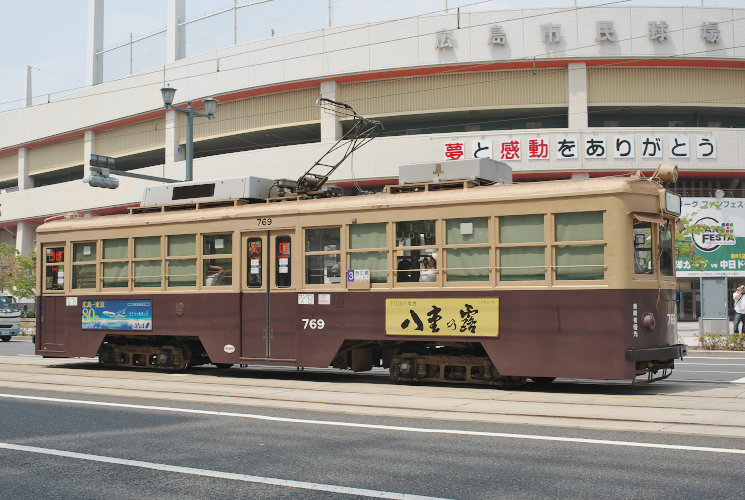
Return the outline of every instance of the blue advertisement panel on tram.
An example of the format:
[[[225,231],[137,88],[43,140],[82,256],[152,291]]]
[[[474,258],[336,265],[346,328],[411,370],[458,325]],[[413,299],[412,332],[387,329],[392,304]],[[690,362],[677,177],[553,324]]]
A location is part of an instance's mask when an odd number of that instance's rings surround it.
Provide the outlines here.
[[[82,305],[82,329],[93,330],[152,330],[152,300],[83,300]]]

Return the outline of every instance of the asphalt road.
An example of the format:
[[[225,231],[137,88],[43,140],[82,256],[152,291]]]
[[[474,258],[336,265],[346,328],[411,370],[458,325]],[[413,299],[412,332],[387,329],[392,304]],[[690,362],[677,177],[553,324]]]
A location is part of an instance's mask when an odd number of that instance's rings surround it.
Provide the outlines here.
[[[0,427],[1,484],[4,498],[250,498],[406,498],[405,494],[445,498],[635,498],[737,498],[742,494],[741,471],[745,463],[745,439],[541,427],[386,418],[197,404],[165,403],[127,398],[108,398],[3,389],[0,404],[4,425]]]

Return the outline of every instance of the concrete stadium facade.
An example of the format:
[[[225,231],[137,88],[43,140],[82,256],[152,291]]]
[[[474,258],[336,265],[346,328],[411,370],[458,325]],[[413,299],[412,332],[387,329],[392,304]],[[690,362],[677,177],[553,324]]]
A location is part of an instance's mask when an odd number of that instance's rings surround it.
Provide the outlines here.
[[[236,45],[184,59],[184,0],[170,0],[167,36],[167,61],[164,66],[114,81],[102,82],[103,0],[90,0],[87,88],[49,103],[0,114],[0,222],[5,230],[1,241],[12,243],[24,254],[32,252],[34,228],[46,218],[71,212],[95,215],[120,212],[137,203],[147,182],[124,177],[118,190],[95,189],[82,182],[90,153],[117,157],[121,168],[149,175],[184,178],[184,119],[179,113],[163,110],[160,88],[167,83],[177,89],[177,103],[214,97],[220,101],[215,120],[196,120],[194,180],[247,176],[297,178],[344,133],[346,120],[321,112],[314,102],[321,96],[351,104],[362,116],[382,120],[387,132],[364,148],[334,174],[332,181],[346,187],[358,183],[374,187],[396,178],[398,165],[487,155],[511,165],[516,181],[654,170],[660,162],[678,164],[682,175],[677,191],[686,196],[712,196],[716,188],[742,198],[745,144],[745,9],[702,7],[593,7],[461,12],[330,28]]]

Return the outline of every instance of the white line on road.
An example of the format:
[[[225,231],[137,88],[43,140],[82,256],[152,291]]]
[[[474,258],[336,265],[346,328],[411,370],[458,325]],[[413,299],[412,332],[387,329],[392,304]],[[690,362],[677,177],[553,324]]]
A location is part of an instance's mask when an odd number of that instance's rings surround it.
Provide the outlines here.
[[[103,456],[52,449],[18,445],[0,442],[0,449],[4,449],[70,458],[112,464],[129,466],[161,471],[224,479],[286,487],[376,498],[411,500],[444,500],[431,497],[366,489],[353,488],[341,486],[273,478],[186,467]]]
[[[97,406],[125,408],[167,412],[230,417],[279,422],[342,427],[373,429],[417,433],[458,435],[546,441],[647,448],[707,452],[745,455],[745,450],[739,449],[705,447],[638,442],[550,436],[450,429],[440,429],[409,427],[334,421],[313,420],[240,413],[155,406],[68,399],[8,394],[0,394],[0,398],[29,400]]]

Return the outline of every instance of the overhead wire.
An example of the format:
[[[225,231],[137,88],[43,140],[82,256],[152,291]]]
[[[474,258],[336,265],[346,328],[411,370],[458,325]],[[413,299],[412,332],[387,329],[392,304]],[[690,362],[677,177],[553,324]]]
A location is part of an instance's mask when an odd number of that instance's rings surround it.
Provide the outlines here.
[[[726,50],[730,50],[743,46],[740,45],[731,47],[719,47],[703,51],[697,51],[681,54],[673,54],[662,56],[626,57],[621,61],[611,62],[601,65],[594,66],[595,68],[619,65],[628,65],[633,62],[657,60],[673,58]],[[401,96],[418,92],[427,92],[435,90],[450,89],[455,89],[455,88],[481,84],[483,82],[476,82],[474,83],[468,83],[453,85],[449,85],[437,87],[433,87],[426,89],[418,89],[414,91],[406,92],[399,92],[391,94],[376,96],[375,99],[378,99],[395,96]],[[571,69],[559,68],[542,68],[537,75],[511,75],[493,80],[498,81],[519,78],[527,78],[542,75],[549,71],[571,71]],[[469,68],[477,68],[495,64],[494,60],[489,62],[477,63],[469,66]],[[282,111],[295,111],[311,107],[311,105],[281,110]],[[688,29],[698,29],[701,27],[686,27],[675,30],[670,30],[670,32],[682,31]],[[256,117],[260,117],[265,114],[273,114],[278,111],[270,111],[265,113],[253,114],[251,116]],[[543,13],[532,16],[525,16],[519,19],[524,19],[530,17],[534,17],[550,15],[550,13]],[[626,38],[618,41],[628,41],[637,38],[645,38],[646,35],[643,36]],[[731,22],[743,19],[744,18],[736,18],[736,19],[720,21],[721,22]],[[628,2],[628,0],[609,2],[611,4]],[[582,8],[595,8],[608,4],[602,4],[592,6]],[[460,67],[451,71],[463,72],[463,68]],[[248,116],[230,117],[231,120],[238,118],[247,118]],[[505,118],[501,120],[506,121],[514,120],[514,118]],[[573,50],[589,47],[593,45],[578,47]],[[553,115],[536,115],[540,117],[551,116]],[[130,87],[131,88],[142,87],[139,85]],[[123,134],[119,137],[123,137],[131,134]],[[479,4],[485,2],[475,2],[472,4]],[[487,120],[487,122],[492,122],[495,120]],[[416,37],[422,36],[421,34],[417,34]],[[576,9],[564,9],[567,11]],[[297,57],[309,57],[307,55]],[[736,97],[730,97],[729,99],[738,98]],[[203,74],[210,74],[210,71]],[[117,92],[121,91],[123,89],[118,89]],[[230,68],[233,69],[242,69],[240,68]],[[623,106],[624,109],[629,106]],[[486,24],[494,24],[492,23],[483,23]],[[474,27],[474,24],[469,27]],[[552,60],[545,60],[549,62]],[[607,108],[611,110],[614,108]],[[118,136],[111,136],[113,138]],[[297,141],[290,141],[294,143]]]

